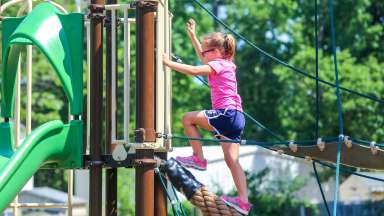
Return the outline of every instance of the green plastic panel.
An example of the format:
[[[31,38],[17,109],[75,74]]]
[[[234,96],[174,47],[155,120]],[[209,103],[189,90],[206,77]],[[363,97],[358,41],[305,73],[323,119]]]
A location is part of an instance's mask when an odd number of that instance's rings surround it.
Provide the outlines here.
[[[2,51],[3,55],[2,82],[2,116],[11,118],[13,115],[13,108],[15,93],[15,79],[20,52],[25,45],[30,44],[34,45],[42,51],[49,61],[59,77],[70,105],[72,115],[80,115],[83,109],[83,52],[84,48],[83,41],[84,21],[83,19],[84,15],[79,13],[61,14],[54,6],[47,2],[40,4],[33,9],[31,13],[24,17],[20,18],[5,18],[2,23],[3,25]]]

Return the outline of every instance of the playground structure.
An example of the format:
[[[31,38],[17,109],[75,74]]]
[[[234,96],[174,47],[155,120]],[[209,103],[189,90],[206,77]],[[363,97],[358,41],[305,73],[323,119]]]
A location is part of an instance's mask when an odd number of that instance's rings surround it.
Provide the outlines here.
[[[23,17],[2,18],[3,55],[2,82],[2,105],[1,109],[4,120],[1,124],[1,158],[0,191],[2,198],[0,202],[0,210],[4,210],[26,182],[40,167],[66,169],[90,168],[91,172],[90,183],[90,215],[101,215],[102,181],[101,176],[103,167],[109,167],[107,174],[116,178],[107,178],[107,196],[109,201],[106,210],[109,216],[117,213],[116,189],[117,175],[116,167],[137,167],[137,215],[153,215],[154,209],[149,200],[154,200],[156,187],[159,203],[156,212],[166,215],[166,203],[162,189],[155,185],[154,179],[155,151],[161,156],[171,148],[171,142],[158,137],[155,131],[170,133],[170,91],[171,84],[170,73],[165,73],[162,64],[162,53],[170,53],[170,25],[171,21],[167,7],[167,1],[140,1],[129,4],[112,4],[106,5],[101,1],[90,4],[88,18],[80,13],[67,14],[64,8],[52,2],[39,4],[32,11],[32,2],[28,1],[29,14]],[[36,46],[46,57],[59,77],[70,105],[70,121],[67,125],[57,121],[49,122],[31,132],[16,151],[14,147],[14,138],[18,143],[19,125],[14,127],[13,121],[20,123],[19,119],[13,120],[14,112],[19,117],[20,80],[19,57],[23,46],[28,46],[28,60],[31,56],[32,45]],[[138,78],[141,82],[137,81],[138,98],[142,98],[138,107],[136,142],[129,142],[130,58],[130,25],[137,22],[137,58]],[[123,22],[124,40],[124,83],[124,140],[116,140],[117,68],[117,41],[116,34],[118,25]],[[107,102],[107,153],[101,156],[102,142],[102,130],[101,111],[103,104],[102,93],[103,79],[102,48],[103,24],[107,24]],[[83,101],[83,40],[77,40],[83,37],[84,26],[86,27],[88,71],[87,87],[87,106],[88,120],[84,122]],[[12,204],[16,215],[18,207],[68,208],[70,216],[72,186],[70,186],[68,206],[48,204],[42,206],[35,204],[23,205],[16,202]],[[28,61],[28,106],[27,127],[30,128],[31,80],[31,62]],[[137,9],[136,18],[128,18],[128,10]],[[90,155],[85,155],[84,140],[90,145]],[[23,1],[15,1],[2,6],[2,11],[13,4],[23,3]],[[138,152],[127,154],[123,145]],[[118,11],[123,11],[124,18],[118,18]],[[83,132],[83,122],[88,128]],[[156,64],[148,59],[155,59],[156,52]],[[15,96],[17,111],[14,110]],[[140,153],[149,158],[141,158]],[[14,89],[18,89],[16,97]],[[112,149],[116,150],[112,156]],[[18,14],[22,13],[21,8]]]
[[[106,5],[100,0],[94,0],[89,6],[89,12],[86,17],[80,13],[66,14],[65,9],[54,3],[42,3],[32,10],[32,3],[28,4],[28,11],[32,11],[26,17],[4,18],[2,22],[3,28],[3,53],[1,114],[4,119],[0,126],[0,192],[2,199],[0,203],[0,210],[4,209],[35,171],[41,167],[47,168],[72,169],[85,168],[90,170],[90,215],[102,215],[102,170],[106,167],[106,199],[110,201],[106,203],[105,215],[117,215],[116,186],[117,167],[128,167],[136,169],[136,215],[167,215],[167,209],[165,193],[160,182],[154,180],[154,171],[160,160],[167,160],[167,153],[171,148],[171,139],[195,139],[171,134],[171,76],[162,65],[162,53],[171,53],[171,17],[166,0],[150,1],[137,1],[130,4],[118,4],[114,1],[108,1]],[[27,137],[17,150],[19,133],[19,107],[20,89],[19,54],[23,46],[27,46],[27,56],[31,56],[31,45],[36,46],[45,55],[59,77],[70,105],[70,120],[67,125],[59,121],[48,122],[32,131],[30,122],[31,112],[27,113]],[[344,136],[341,129],[339,137],[319,139],[304,142],[282,141],[272,143],[243,140],[237,142],[262,146],[281,153],[316,161],[325,161],[336,163],[339,170],[339,164],[372,169],[383,169],[383,150],[374,143],[365,144]],[[117,54],[117,30],[123,22],[124,42],[124,135],[122,140],[117,138]],[[130,24],[136,24],[136,84],[137,92],[136,121],[134,142],[129,138],[130,100]],[[236,215],[226,209],[220,211],[217,206],[225,206],[200,186],[194,189],[191,196],[199,190],[207,194],[205,202],[201,197],[190,200],[201,208],[205,214]],[[106,26],[106,121],[105,125],[107,136],[104,144],[102,139],[103,123],[102,117],[103,97],[103,26]],[[88,71],[87,82],[87,110],[83,112],[83,40],[70,40],[83,37],[84,25],[86,35]],[[31,105],[31,79],[27,78],[27,105]],[[27,76],[31,77],[31,63],[28,59]],[[135,19],[128,17],[130,10],[135,10]],[[16,209],[23,206],[15,202],[12,206]],[[60,206],[71,209],[70,194],[68,206]],[[123,18],[118,18],[118,13],[123,10]],[[200,206],[199,203],[208,203],[208,207]],[[102,146],[106,146],[106,152],[102,152]],[[69,195],[73,190],[69,185]],[[47,204],[46,208],[56,206]],[[87,130],[82,130],[84,123]],[[86,152],[86,145],[91,152]],[[48,35],[46,28],[51,30]],[[338,83],[334,87],[339,88]]]

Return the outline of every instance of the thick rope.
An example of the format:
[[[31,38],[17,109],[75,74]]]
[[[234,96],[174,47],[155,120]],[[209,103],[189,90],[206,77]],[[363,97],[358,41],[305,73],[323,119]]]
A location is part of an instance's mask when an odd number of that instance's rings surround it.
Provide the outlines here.
[[[200,209],[204,216],[240,216],[243,214],[241,214],[231,207],[225,204],[219,197],[212,193],[208,191],[205,187],[201,187],[192,197],[189,201],[194,205]]]
[[[241,216],[241,214],[231,207],[226,205],[219,197],[212,193],[207,190],[201,182],[197,181],[191,172],[181,165],[178,161],[173,158],[166,161],[162,161],[160,168],[167,174],[168,178],[178,191],[182,192],[186,196],[189,201],[200,209],[204,215],[209,216]]]

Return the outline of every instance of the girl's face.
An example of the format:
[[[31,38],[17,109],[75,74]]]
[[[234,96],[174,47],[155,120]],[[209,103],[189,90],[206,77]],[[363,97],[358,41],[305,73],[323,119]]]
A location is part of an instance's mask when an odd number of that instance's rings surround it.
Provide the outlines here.
[[[202,44],[202,51],[201,53],[205,61],[206,60],[208,62],[218,58],[222,58],[223,57],[219,49],[208,46],[206,39]]]

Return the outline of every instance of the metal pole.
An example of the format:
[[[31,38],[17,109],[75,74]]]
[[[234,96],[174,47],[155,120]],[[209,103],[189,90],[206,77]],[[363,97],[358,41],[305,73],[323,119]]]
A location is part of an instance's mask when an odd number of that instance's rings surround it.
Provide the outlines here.
[[[116,130],[117,98],[116,94],[117,90],[117,79],[116,81],[117,73],[117,64],[116,55],[117,57],[116,40],[117,31],[116,24],[116,9],[112,9],[107,11],[106,15],[108,20],[110,20],[109,24],[106,28],[106,96],[107,103],[106,108],[106,130],[107,144],[106,151],[107,149],[107,154],[111,154],[114,148],[112,141],[116,139]],[[117,168],[106,169],[106,205],[105,214],[108,216],[117,216]],[[115,0],[107,0],[107,4],[115,4],[118,2]]]
[[[156,180],[155,183],[154,187],[155,197],[155,201],[154,199],[155,205],[154,203],[155,211],[157,216],[167,216],[167,200],[166,191],[164,191],[164,190],[160,181],[161,180]],[[167,152],[159,152],[155,154],[157,155],[156,156],[163,160],[167,160]],[[167,185],[167,184],[164,177],[165,185]],[[163,174],[163,173],[164,172],[160,173]]]
[[[91,89],[90,93],[91,95],[90,100],[92,105],[90,109],[90,154],[90,209],[89,214],[93,216],[102,216],[102,165],[101,161],[102,145],[102,116],[103,82],[103,47],[102,43],[103,39],[103,18],[104,4],[103,0],[92,0],[90,7],[91,36],[91,56],[90,85]]]
[[[129,144],[129,130],[130,110],[130,58],[130,25],[128,21],[128,10],[126,7],[124,10],[124,64],[124,115],[124,141]]]
[[[163,53],[169,53],[167,49],[167,31],[168,19],[167,21],[168,13],[168,1],[165,0],[158,5],[156,16],[156,91],[156,130],[160,131],[167,132],[165,127],[167,108],[166,103],[167,105],[166,84],[167,78],[166,69],[162,63],[162,57]],[[156,179],[154,187],[155,195],[154,205],[156,214],[158,216],[167,216],[167,199],[166,192],[161,184],[160,179]],[[159,152],[154,155],[163,160],[167,160],[167,152]],[[162,139],[156,141],[158,142],[162,142],[162,149],[168,150],[164,144],[165,144]],[[164,173],[160,173],[161,176]]]
[[[137,1],[136,8],[136,41],[137,39],[136,57],[137,91],[136,122],[136,142],[156,142],[155,125],[155,67],[154,63],[155,59],[155,13],[157,5],[157,2],[151,1]],[[136,167],[136,216],[154,216],[154,164],[150,162],[153,158],[154,149],[136,149],[136,152],[140,165]]]

